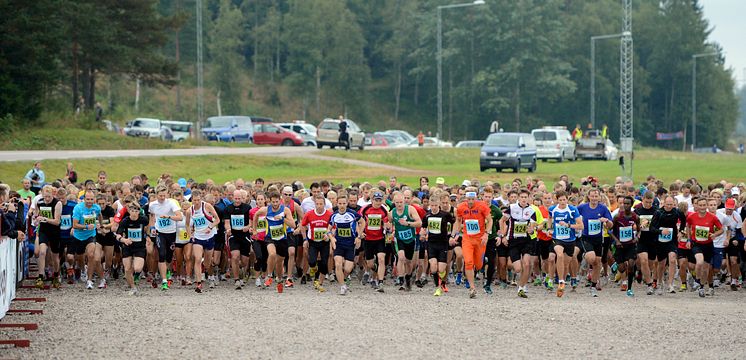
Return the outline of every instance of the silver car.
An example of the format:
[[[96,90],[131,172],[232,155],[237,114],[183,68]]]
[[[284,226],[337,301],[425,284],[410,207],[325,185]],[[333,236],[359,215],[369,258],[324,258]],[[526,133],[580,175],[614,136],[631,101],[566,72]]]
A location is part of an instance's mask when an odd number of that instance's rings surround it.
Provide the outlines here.
[[[321,149],[324,146],[328,146],[332,148],[338,147],[351,148],[356,147],[360,150],[364,150],[364,144],[365,134],[357,124],[351,120],[345,119],[347,126],[348,142],[340,141],[340,132],[339,132],[341,120],[327,118],[320,123],[317,129],[317,148]]]
[[[292,123],[278,123],[279,126],[286,129],[294,132],[298,134],[302,138],[305,145],[308,146],[316,146],[317,144],[316,137],[317,139],[317,130],[315,126],[311,124],[306,123],[303,121],[295,121]]]

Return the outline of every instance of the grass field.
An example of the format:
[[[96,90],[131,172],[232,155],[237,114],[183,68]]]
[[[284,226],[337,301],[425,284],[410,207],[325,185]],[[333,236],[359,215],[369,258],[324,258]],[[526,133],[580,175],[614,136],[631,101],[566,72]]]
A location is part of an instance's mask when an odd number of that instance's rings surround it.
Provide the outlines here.
[[[308,181],[324,179],[335,181],[368,181],[387,180],[390,175],[397,175],[402,182],[416,185],[419,174],[403,173],[366,166],[352,165],[337,161],[301,158],[274,158],[258,156],[199,156],[73,160],[80,179],[94,178],[99,170],[105,169],[113,182],[129,179],[134,174],[145,173],[154,179],[163,173],[169,173],[175,176],[204,180],[208,178],[221,182],[238,178],[251,179],[261,177],[269,181],[284,181],[297,180]],[[567,174],[574,180],[590,175],[598,177],[605,183],[610,183],[621,173],[617,161],[584,161],[557,163],[551,162],[539,163],[536,173],[530,174],[523,170],[519,175],[508,171],[497,173],[493,170],[480,173],[478,169],[479,151],[474,149],[407,149],[403,150],[351,151],[325,150],[317,153],[325,156],[355,159],[420,170],[434,182],[434,177],[443,176],[448,183],[459,183],[465,179],[479,179],[505,182],[517,177],[531,176],[553,181],[563,174]],[[734,154],[696,154],[644,149],[636,153],[634,168],[635,180],[639,181],[651,174],[667,182],[696,176],[701,182],[710,183],[725,179],[732,181],[746,181],[746,157]],[[0,180],[14,184],[33,166],[31,162],[0,163]],[[64,176],[66,161],[58,160],[43,161],[48,180]]]

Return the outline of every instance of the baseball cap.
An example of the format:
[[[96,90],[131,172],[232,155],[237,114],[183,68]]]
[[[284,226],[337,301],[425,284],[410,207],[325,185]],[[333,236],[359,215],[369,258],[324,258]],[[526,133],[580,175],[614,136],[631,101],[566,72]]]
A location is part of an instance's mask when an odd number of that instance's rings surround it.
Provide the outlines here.
[[[187,183],[186,179],[184,178],[179,178],[177,182],[179,186],[183,188],[186,187]]]
[[[379,192],[381,191],[377,191],[373,193],[373,199],[383,199],[383,193]]]
[[[467,180],[465,180],[462,182],[462,186],[471,186],[471,181]]]
[[[740,189],[737,187],[733,187],[731,190],[731,195],[740,195]]]
[[[735,199],[729,198],[731,199],[727,199],[725,203],[725,208],[728,209],[735,209]]]
[[[436,184],[439,185],[444,185],[445,183],[445,181],[443,177],[437,177],[436,180]]]

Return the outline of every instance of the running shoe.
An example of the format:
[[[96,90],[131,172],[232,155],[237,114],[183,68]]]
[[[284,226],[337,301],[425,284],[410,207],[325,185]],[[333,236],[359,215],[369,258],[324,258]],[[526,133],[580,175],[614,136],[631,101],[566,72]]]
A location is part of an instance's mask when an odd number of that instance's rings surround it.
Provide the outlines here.
[[[186,284],[187,286],[191,286],[193,283],[191,277],[187,277],[186,280]]]
[[[75,276],[75,272],[73,268],[68,268],[67,271],[67,283],[69,284],[73,284],[74,282]]]
[[[273,281],[273,278],[271,276],[267,276],[267,277],[264,283],[264,287],[268,287],[272,285]]]
[[[591,287],[590,289],[591,289],[590,291],[591,297],[598,297],[598,295],[597,291],[595,287]]]
[[[187,279],[183,278],[181,280],[181,286],[186,286],[186,280]]]
[[[307,277],[308,276],[304,275],[302,276],[301,277],[301,285],[306,284],[307,282]]]
[[[710,296],[714,296],[715,292],[715,291],[714,287],[710,287],[708,290],[707,294],[705,295]]]
[[[738,287],[736,282],[734,281],[732,281],[730,285],[731,290],[734,291],[738,291]],[[54,285],[54,281],[53,279],[53,283]]]
[[[546,283],[546,286],[547,290],[552,291],[554,288],[554,284],[552,279],[548,279]]]
[[[493,292],[490,285],[489,284],[485,284],[483,287],[484,292],[489,295],[493,294]]]
[[[626,291],[628,289],[628,285],[625,281],[624,283],[622,283],[620,287],[620,291]]]
[[[699,297],[703,298],[705,297],[705,293],[704,289],[700,287],[698,290],[698,293]]]
[[[319,281],[317,280],[316,279],[313,283],[313,287],[315,290],[319,290],[318,289],[321,285]]]
[[[339,295],[345,296],[347,294],[347,290],[348,288],[346,284],[340,287],[340,290]]]
[[[524,291],[521,287],[518,292],[518,296],[522,298],[528,298],[527,293],[526,295],[525,289]]]
[[[214,289],[216,286],[216,281],[211,279],[209,281],[209,287],[210,289]]]
[[[686,292],[687,290],[687,285],[688,284],[685,283],[681,284],[680,288],[680,292]]]
[[[40,275],[39,277],[37,277],[35,284],[36,288],[41,289],[45,288],[44,287],[44,281]]]
[[[470,284],[468,280],[469,279],[464,279],[464,285],[466,289],[470,289]]]
[[[52,280],[52,284],[53,288],[58,289],[60,288],[61,284],[59,277],[54,277]]]
[[[277,284],[276,289],[277,287],[277,292],[279,293],[283,293],[284,287],[282,282],[280,281],[278,281]]]
[[[476,298],[476,289],[472,288],[469,291],[469,298]]]
[[[542,280],[541,277],[536,277],[533,282],[533,286],[540,286],[542,284]]]
[[[500,286],[503,290],[506,289],[507,289],[508,285],[509,284],[505,281],[500,281]]]
[[[351,277],[349,274],[345,279],[344,283],[349,287],[351,284]]]
[[[315,278],[315,275],[317,271],[317,268],[315,267],[310,267],[309,270],[309,275],[311,278]]]
[[[455,280],[455,284],[457,285],[461,285],[462,281],[462,272],[461,274],[460,272],[456,274]]]
[[[167,280],[171,280],[172,278],[172,274],[171,270],[167,270]]]
[[[423,275],[420,280],[421,286],[419,287],[423,287],[427,285],[428,283],[429,282],[427,277],[423,274]]]
[[[98,286],[99,289],[103,289],[107,288],[107,283],[106,279],[101,279],[101,280]]]
[[[439,297],[437,296],[442,296],[443,294],[443,289],[441,287],[437,287],[433,295],[434,296]]]
[[[161,284],[161,290],[165,291],[169,289],[169,286],[168,281],[163,281]]]
[[[376,291],[380,293],[384,293],[383,283],[381,282],[379,282],[376,286]]]
[[[449,291],[449,287],[448,289],[447,283],[443,283],[441,280],[441,285],[440,287],[442,288],[443,292],[448,293]]]
[[[336,276],[334,273],[327,275],[329,276],[329,280],[330,282],[334,282],[337,281]]]
[[[139,293],[139,291],[137,287],[133,287],[128,291],[128,295],[131,296],[137,296]]]
[[[557,291],[556,293],[557,297],[562,297],[564,294],[565,286],[565,282],[560,282],[558,285]]]
[[[653,295],[654,291],[653,287],[648,285],[646,294],[649,295]]]
[[[674,294],[676,293],[676,291],[673,285],[670,285],[668,291],[669,293]],[[685,288],[681,291],[685,291],[687,289]],[[686,286],[684,285],[683,285],[684,287]]]
[[[240,280],[235,280],[234,282],[235,290],[241,290],[242,288]]]
[[[702,285],[696,282],[695,281],[691,287],[692,291],[697,291],[702,288]]]
[[[316,289],[319,293],[322,293],[326,291],[326,290],[323,286],[319,285]]]
[[[406,289],[404,285],[402,285],[399,287],[399,291],[405,291]]]
[[[370,274],[367,272],[365,272],[362,277],[361,284],[361,285],[365,286],[369,282],[370,278]]]
[[[293,278],[288,277],[285,282],[284,285],[284,287],[288,288],[292,288],[294,287],[294,283],[292,279]]]
[[[93,283],[93,281],[89,280],[87,280],[86,285],[87,283],[86,288],[89,289],[89,290],[94,288]]]
[[[721,284],[721,283],[720,279],[716,279],[718,278],[714,279],[713,284],[713,285],[715,288],[719,288]]]
[[[263,281],[262,283],[262,279],[260,276],[256,278],[255,282],[255,286],[258,288],[262,287]]]
[[[415,282],[415,286],[419,288],[422,288],[423,286],[422,281],[421,283],[420,279],[417,279]]]
[[[629,297],[634,297],[634,293],[632,289],[631,288],[626,291],[626,295]]]
[[[663,294],[663,290],[662,287],[658,287],[656,290],[656,294],[660,296],[664,295]]]
[[[203,287],[202,282],[197,282],[197,284],[195,288],[195,292],[200,293],[202,293],[202,289]]]
[[[154,288],[157,288],[158,287],[158,283],[156,278],[154,277],[153,277],[151,282],[151,286]]]
[[[573,277],[574,278],[571,278],[570,282],[572,289],[572,291],[575,291],[578,285],[578,283],[577,279]]]

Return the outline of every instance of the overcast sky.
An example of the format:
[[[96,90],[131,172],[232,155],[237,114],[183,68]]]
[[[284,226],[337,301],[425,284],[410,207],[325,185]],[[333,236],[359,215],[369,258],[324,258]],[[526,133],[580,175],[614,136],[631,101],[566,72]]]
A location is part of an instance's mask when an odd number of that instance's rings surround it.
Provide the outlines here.
[[[703,7],[705,16],[713,29],[710,39],[720,44],[723,48],[725,52],[726,66],[732,68],[739,85],[744,85],[744,72],[746,68],[746,22],[744,21],[746,14],[746,0],[700,0]]]

